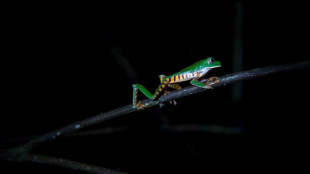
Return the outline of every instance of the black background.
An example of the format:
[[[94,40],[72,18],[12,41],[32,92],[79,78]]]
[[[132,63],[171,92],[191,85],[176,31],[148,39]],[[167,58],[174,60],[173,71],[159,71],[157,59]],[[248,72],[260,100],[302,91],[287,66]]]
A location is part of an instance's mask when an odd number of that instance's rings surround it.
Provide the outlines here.
[[[221,76],[232,72],[232,62],[235,12],[235,2],[206,2],[202,4],[162,4],[155,2],[146,4],[119,3],[111,4],[58,4],[13,4],[5,15],[2,24],[2,90],[1,139],[38,135],[97,114],[131,103],[132,97],[132,84],[137,83],[142,84],[153,92],[159,83],[158,74],[172,74],[201,59],[212,56],[222,63],[222,67],[211,71],[207,76]],[[201,173],[244,172],[264,172],[303,171],[306,167],[304,158],[308,155],[308,127],[309,87],[308,80],[309,70],[304,70],[268,76],[243,82],[242,99],[237,103],[232,97],[232,86],[228,85],[203,93],[177,100],[178,106],[167,105],[159,111],[158,107],[134,113],[87,128],[91,130],[99,128],[126,126],[128,130],[106,135],[59,139],[42,145],[33,150],[38,153],[94,164],[112,169],[130,173],[177,173],[182,172]],[[283,3],[242,2],[244,10],[243,47],[243,70],[294,62],[309,60],[309,13],[306,5],[291,2]],[[202,132],[186,132],[178,133],[159,130],[161,124],[178,125],[216,125],[241,128],[244,133],[237,135],[226,135]],[[2,169],[13,173],[21,170],[35,173],[73,172],[66,169],[37,164],[6,162],[1,162]]]

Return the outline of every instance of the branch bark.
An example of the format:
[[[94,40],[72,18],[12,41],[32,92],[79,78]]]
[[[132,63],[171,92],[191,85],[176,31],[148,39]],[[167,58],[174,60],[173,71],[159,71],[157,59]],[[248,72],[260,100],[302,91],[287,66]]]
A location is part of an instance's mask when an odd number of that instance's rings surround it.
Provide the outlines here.
[[[49,140],[55,139],[59,136],[73,132],[85,127],[89,126],[127,114],[132,112],[139,111],[135,108],[133,108],[131,104],[106,112],[99,114],[81,121],[76,122],[56,130],[52,131],[48,133],[37,137],[31,140],[18,148],[20,152],[28,151],[40,144]],[[226,75],[219,77],[219,83],[216,84],[211,82],[211,86],[215,88],[221,86],[229,84],[242,80],[246,80],[263,76],[276,73],[288,71],[305,69],[310,68],[310,61],[299,62],[299,63],[279,65],[262,68],[258,68],[246,71],[243,71],[231,74]],[[161,96],[157,101],[153,101],[148,99],[142,101],[142,103],[149,106],[149,108],[165,102],[184,97],[209,90],[207,89],[199,88],[194,86],[190,86],[180,90],[172,92],[166,95]]]
[[[84,120],[73,123],[45,134],[37,137],[20,146],[10,150],[11,151],[0,152],[0,158],[16,159],[20,159],[21,157],[25,157],[29,158],[30,157],[24,154],[28,154],[30,150],[39,145],[47,141],[55,139],[61,136],[78,130],[82,128],[96,124],[108,120],[122,116],[126,114],[131,113],[137,111],[137,109],[133,108],[131,104],[123,106],[108,112],[102,113]],[[211,82],[211,86],[215,88],[220,86],[224,86],[238,81],[250,79],[277,73],[295,70],[308,69],[310,68],[310,61],[300,62],[291,64],[287,64],[254,69],[235,73],[226,75],[219,77],[219,83]],[[206,91],[207,89],[200,88],[193,86],[188,87],[181,89],[183,90],[174,91],[166,95],[161,96],[157,101],[148,100],[148,99],[142,101],[142,104],[150,106],[148,108],[155,106],[159,104],[191,95],[202,92]],[[51,157],[50,161],[57,159],[52,157]],[[51,163],[46,161],[42,163],[50,164]],[[29,161],[39,162],[35,160],[31,160]]]
[[[238,134],[243,132],[243,129],[238,127],[229,127],[217,125],[202,125],[198,124],[188,125],[177,125],[163,124],[159,129],[159,131],[169,131],[181,133],[184,132],[206,132],[220,134]],[[130,127],[122,126],[118,127],[113,127],[101,128],[92,130],[88,130],[80,131],[64,135],[60,138],[76,138],[92,136],[100,136],[110,134],[117,133],[130,130]],[[26,142],[39,135],[33,135],[31,136],[21,137],[6,139],[0,141],[0,148],[2,144],[3,146],[7,145],[11,143],[16,143],[14,144]]]
[[[101,167],[96,166],[79,162],[74,161],[66,159],[61,158],[57,158],[49,156],[42,155],[31,153],[24,153],[24,154],[14,159],[14,161],[23,162],[32,162],[36,163],[49,165],[67,168],[88,173],[101,174],[123,174],[123,173],[116,171],[115,171]]]

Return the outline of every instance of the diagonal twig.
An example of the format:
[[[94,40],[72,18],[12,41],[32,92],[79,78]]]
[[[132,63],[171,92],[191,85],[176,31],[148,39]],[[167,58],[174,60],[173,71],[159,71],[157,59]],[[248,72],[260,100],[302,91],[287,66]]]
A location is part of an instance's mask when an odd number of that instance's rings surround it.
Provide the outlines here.
[[[243,129],[238,127],[229,127],[217,125],[202,125],[198,124],[190,125],[178,125],[162,124],[162,125],[159,129],[159,131],[163,131],[182,132],[206,132],[220,134],[238,134],[243,132]],[[126,131],[130,130],[130,127],[126,126],[120,126],[118,127],[110,127],[102,128],[91,130],[87,130],[75,132],[62,136],[61,138],[70,138],[81,137],[98,136]],[[0,140],[0,148],[2,144],[3,146],[14,143],[16,143],[14,144],[26,142],[39,135],[30,135],[32,136],[18,137],[8,139]]]
[[[76,131],[82,128],[96,124],[111,119],[122,116],[126,114],[131,113],[137,111],[137,109],[133,108],[131,104],[123,106],[108,112],[102,113],[84,120],[76,122],[55,130],[40,136],[34,138],[23,145],[15,148],[8,151],[0,151],[0,159],[7,158],[13,160],[26,158],[30,150],[39,145],[47,141],[55,139],[60,136]],[[218,83],[211,82],[211,86],[215,88],[221,86],[233,83],[238,81],[250,79],[276,73],[295,70],[306,69],[310,69],[310,61],[305,61],[296,63],[273,66],[248,70],[226,75],[219,77]],[[165,102],[184,97],[198,93],[206,91],[207,89],[200,88],[193,86],[188,87],[181,89],[183,90],[174,91],[166,95],[161,96],[157,101],[148,100],[148,99],[142,101],[142,104],[152,107]],[[51,157],[50,160],[52,161],[58,158]],[[38,162],[34,160],[27,160],[29,161]],[[51,163],[46,162],[47,165]]]
[[[202,132],[209,133],[222,134],[231,135],[235,135],[243,133],[243,128],[239,127],[230,127],[214,125],[199,125],[193,124],[195,125],[162,125],[161,129],[164,131],[168,131],[180,133],[183,132]]]
[[[137,109],[133,108],[131,104],[103,113],[99,114],[81,121],[76,122],[35,138],[23,145],[18,147],[17,152],[24,152],[30,150],[36,146],[49,140],[55,139],[59,136],[70,133],[82,128],[103,122],[104,121],[137,111]],[[310,68],[310,61],[305,61],[303,62],[299,62],[297,63],[280,65],[254,69],[235,73],[222,76],[218,79],[219,82],[215,84],[210,83],[212,87],[216,88],[217,87],[233,83],[237,81],[250,79],[259,77],[271,74],[287,71],[297,70]],[[148,99],[142,101],[142,104],[147,105],[149,108],[165,102],[184,97],[205,91],[209,89],[199,88],[194,86],[190,86],[180,90],[172,92],[166,95],[161,96],[157,101],[153,101]]]
[[[87,164],[70,160],[61,158],[57,158],[49,156],[42,155],[31,153],[24,153],[24,154],[16,159],[15,160],[15,161],[26,162],[32,162],[41,164],[45,164],[49,165],[62,167],[71,169],[88,173],[101,174],[124,174],[121,172],[112,170],[101,167],[96,166],[89,164]]]

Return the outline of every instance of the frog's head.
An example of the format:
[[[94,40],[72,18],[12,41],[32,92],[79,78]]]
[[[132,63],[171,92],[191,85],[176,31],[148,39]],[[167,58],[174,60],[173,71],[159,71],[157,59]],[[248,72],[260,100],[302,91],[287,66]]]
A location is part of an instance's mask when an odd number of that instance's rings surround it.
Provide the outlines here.
[[[214,57],[208,57],[208,58],[203,60],[203,64],[204,68],[211,68],[209,69],[214,68],[221,67],[221,63],[213,58]]]

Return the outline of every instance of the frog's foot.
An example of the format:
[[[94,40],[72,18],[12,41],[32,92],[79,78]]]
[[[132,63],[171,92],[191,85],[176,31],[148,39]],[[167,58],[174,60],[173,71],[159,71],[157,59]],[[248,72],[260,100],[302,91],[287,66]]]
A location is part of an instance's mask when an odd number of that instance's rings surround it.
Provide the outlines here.
[[[219,83],[219,78],[215,76],[216,77],[211,77],[208,79],[207,80],[205,84],[205,87],[204,88],[208,89],[212,89],[214,88],[210,85],[212,85]],[[211,84],[210,83],[211,81]]]
[[[177,104],[176,100],[170,100],[169,103],[174,105],[178,105]],[[164,103],[160,103],[159,106],[161,108],[165,106],[165,104]]]
[[[177,104],[176,100],[170,100],[169,103],[174,105],[178,105]]]
[[[176,100],[170,100],[169,102],[170,104],[177,105],[177,104]],[[169,93],[171,92],[167,90],[165,90],[164,95],[168,94]]]
[[[148,106],[146,105],[141,104],[141,100],[137,102],[136,107],[138,110],[142,110],[146,108]]]

